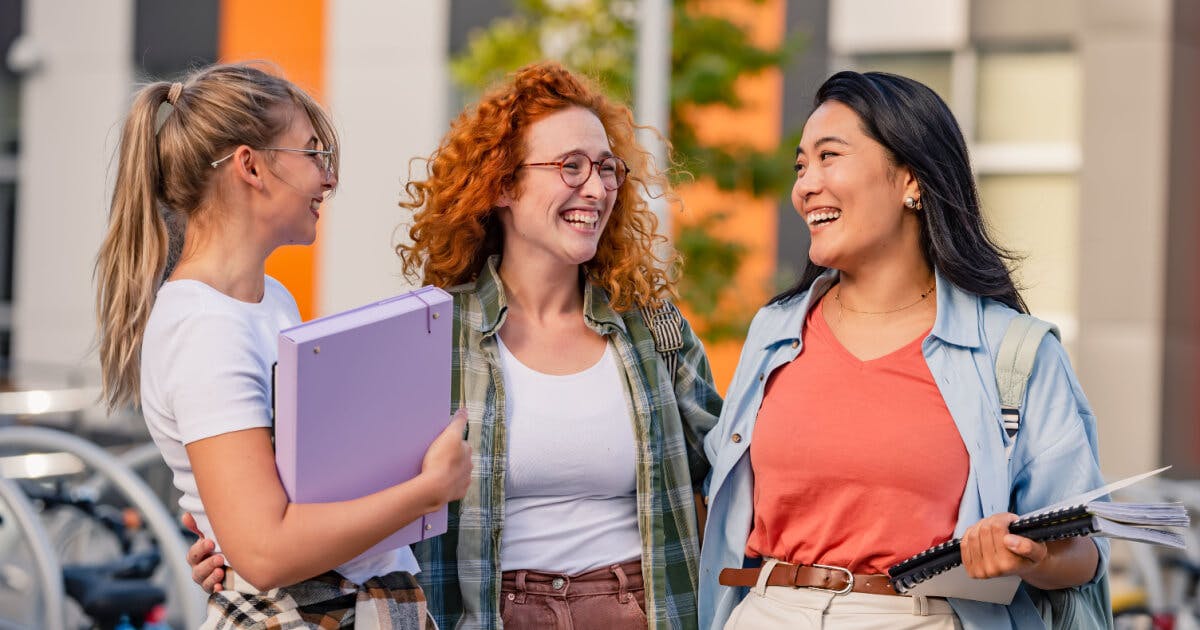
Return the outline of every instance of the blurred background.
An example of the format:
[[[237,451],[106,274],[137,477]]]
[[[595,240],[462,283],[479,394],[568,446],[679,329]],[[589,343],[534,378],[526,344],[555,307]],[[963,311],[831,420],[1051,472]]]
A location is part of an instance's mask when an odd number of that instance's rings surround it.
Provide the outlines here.
[[[59,0],[0,0],[0,317],[0,354],[9,368],[0,402],[0,424],[40,423],[66,427],[95,441],[117,443],[144,430],[134,412],[110,418],[94,409],[96,386],[92,270],[106,221],[119,126],[140,81],[181,77],[190,69],[215,61],[268,60],[330,108],[341,133],[342,173],[340,189],[324,210],[315,247],[281,249],[269,262],[269,272],[289,286],[307,319],[392,295],[409,288],[392,246],[406,235],[406,217],[397,206],[404,181],[418,173],[451,119],[491,81],[535,59],[556,58],[601,80],[612,94],[633,104],[638,120],[664,130],[675,147],[683,209],[664,209],[663,227],[687,258],[682,288],[684,308],[705,339],[720,388],[728,384],[749,319],[757,307],[795,279],[805,259],[808,234],[788,201],[795,144],[818,85],[836,69],[885,70],[917,78],[947,100],[967,135],[987,216],[1001,243],[1026,255],[1018,274],[1034,314],[1058,324],[1099,422],[1102,469],[1115,478],[1170,463],[1174,479],[1200,478],[1200,222],[1200,3],[1192,0],[552,0]]]

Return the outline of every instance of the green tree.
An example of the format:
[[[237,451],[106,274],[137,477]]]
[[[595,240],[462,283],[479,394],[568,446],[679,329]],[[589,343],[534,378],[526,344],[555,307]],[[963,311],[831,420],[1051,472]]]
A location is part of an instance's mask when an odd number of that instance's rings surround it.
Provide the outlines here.
[[[739,107],[734,83],[740,78],[781,66],[798,52],[800,43],[794,36],[775,48],[761,48],[750,41],[744,29],[730,21],[696,11],[696,0],[673,0],[669,137],[679,166],[671,172],[676,181],[710,177],[720,189],[745,191],[757,196],[779,196],[791,186],[790,151],[787,141],[776,151],[762,152],[744,144],[702,144],[684,112],[697,106],[720,105]],[[451,75],[469,98],[517,68],[547,58],[555,58],[574,69],[598,79],[611,96],[629,102],[634,79],[637,2],[633,0],[515,0],[513,14],[494,20],[487,28],[471,34],[466,50],[451,61]],[[733,280],[747,251],[744,245],[717,237],[714,232],[722,217],[733,214],[733,209],[682,225],[674,244],[684,257],[686,269],[679,286],[683,300],[699,320],[692,323],[708,341],[740,337],[745,331],[751,313],[748,307],[732,313],[727,307],[726,292],[735,291]],[[760,5],[763,0],[727,0]]]

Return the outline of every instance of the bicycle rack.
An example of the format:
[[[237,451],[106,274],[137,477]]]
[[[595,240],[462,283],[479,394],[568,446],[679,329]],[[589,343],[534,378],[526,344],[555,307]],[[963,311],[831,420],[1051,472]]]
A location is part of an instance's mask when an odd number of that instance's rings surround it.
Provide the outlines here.
[[[40,581],[42,603],[44,611],[43,620],[48,628],[65,628],[65,596],[61,568],[53,547],[41,524],[33,504],[16,483],[9,479],[0,476],[0,496],[6,503],[29,544]]]
[[[199,627],[204,621],[206,600],[201,590],[195,587],[191,579],[191,569],[186,561],[187,547],[178,529],[175,520],[144,481],[116,457],[90,442],[62,431],[38,427],[2,427],[0,431],[0,446],[65,451],[78,456],[97,471],[110,479],[115,487],[143,513],[146,523],[157,539],[165,561],[174,579],[173,602],[178,604],[186,627]],[[61,595],[63,587],[59,579],[57,592]]]

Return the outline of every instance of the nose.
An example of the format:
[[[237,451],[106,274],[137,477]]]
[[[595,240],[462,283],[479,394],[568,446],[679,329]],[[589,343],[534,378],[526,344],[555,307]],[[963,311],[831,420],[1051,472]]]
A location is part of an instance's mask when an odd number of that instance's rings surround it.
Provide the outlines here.
[[[322,189],[326,191],[331,191],[336,188],[338,181],[338,176],[334,170],[331,169],[323,171]]]
[[[804,212],[804,201],[810,196],[820,192],[823,187],[823,182],[818,169],[814,169],[808,168],[801,177],[797,177],[792,189],[791,197],[794,208],[799,212]]]
[[[587,178],[578,188],[581,195],[587,198],[598,199],[603,199],[609,192],[604,186],[599,171],[600,165],[594,163],[590,165]]]

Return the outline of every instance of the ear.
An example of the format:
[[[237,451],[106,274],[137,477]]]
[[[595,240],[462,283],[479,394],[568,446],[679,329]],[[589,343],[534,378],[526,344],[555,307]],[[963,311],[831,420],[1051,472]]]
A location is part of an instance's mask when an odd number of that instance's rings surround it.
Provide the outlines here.
[[[508,188],[504,188],[493,205],[497,208],[510,208],[515,200],[515,197],[512,190]]]
[[[903,191],[902,198],[911,197],[916,200],[920,208],[922,192],[919,182],[908,167],[902,167],[900,170],[901,180]]]
[[[248,145],[240,145],[235,151],[230,161],[236,177],[245,183],[256,189],[261,189],[264,185],[263,176],[266,171],[265,164],[261,153],[253,150]]]

